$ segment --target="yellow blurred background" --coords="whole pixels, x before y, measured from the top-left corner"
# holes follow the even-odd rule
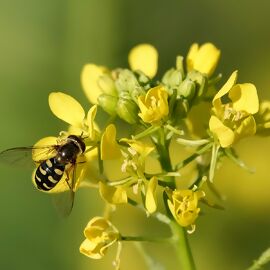
[[[68,0],[48,1],[32,0],[0,0],[0,85],[1,149],[18,146],[33,145],[39,138],[56,134],[66,127],[50,113],[47,100],[49,92],[56,90],[63,91],[74,96],[87,108],[88,104],[80,85],[80,73],[83,65],[88,62],[111,67],[127,67],[127,54],[131,47],[139,43],[152,43],[160,52],[159,68],[160,75],[174,64],[177,53],[185,55],[192,42],[213,42],[222,52],[222,59],[216,71],[223,73],[223,83],[233,70],[239,69],[239,82],[251,82],[256,85],[261,99],[266,98],[270,99],[270,2],[266,0],[254,1],[250,0],[202,1],[186,0],[154,1]],[[83,229],[91,217],[102,214],[103,204],[96,190],[81,190],[77,193],[74,210],[69,218],[63,220],[58,217],[51,204],[49,197],[35,190],[30,180],[31,170],[22,170],[1,165],[1,176],[0,269],[36,269],[41,270],[68,269],[113,269],[111,264],[116,249],[110,250],[103,261],[93,261],[80,254],[78,248],[83,239]],[[226,160],[217,173],[216,182],[218,188],[227,198],[224,212],[207,208],[203,209],[204,214],[198,220],[196,232],[190,237],[191,244],[198,270],[237,270],[247,268],[270,243],[270,189],[269,168],[270,138],[262,138],[255,137],[243,140],[235,147],[242,158],[250,167],[256,168],[256,174],[250,174]],[[126,235],[169,235],[167,228],[152,219],[146,219],[145,214],[128,206],[129,215],[127,219],[127,208],[119,207],[113,217],[114,224]],[[143,245],[162,267],[157,269],[177,269],[172,247],[162,244],[148,244]],[[148,269],[141,255],[132,243],[125,243],[122,258],[122,269]]]

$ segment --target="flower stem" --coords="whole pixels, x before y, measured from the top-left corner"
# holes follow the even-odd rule
[[[185,229],[176,223],[177,222],[171,221],[170,225],[173,235],[174,244],[176,252],[182,267],[181,269],[184,270],[196,270],[195,264],[193,258],[187,237],[187,233]]]
[[[170,242],[171,240],[171,238],[167,238],[153,237],[134,236],[121,236],[121,241],[128,241],[143,242],[141,241],[146,242],[160,242],[158,243]]]

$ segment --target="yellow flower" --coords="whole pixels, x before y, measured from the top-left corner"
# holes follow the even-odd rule
[[[205,74],[209,77],[212,75],[216,67],[220,57],[220,50],[219,50],[211,43],[206,43],[200,46],[196,43],[194,43],[190,48],[190,49],[187,56],[187,69],[188,71],[195,70]]]
[[[84,234],[86,238],[83,242],[80,247],[80,252],[85,255],[93,259],[101,259],[105,254],[106,250],[118,240],[120,236],[118,230],[113,226],[111,222],[106,219],[102,217],[95,217],[90,220],[85,229]]]
[[[185,227],[189,226],[194,227],[195,220],[196,220],[200,211],[200,208],[198,208],[198,200],[205,196],[204,192],[202,191],[182,190],[174,190],[171,195],[171,199],[167,201],[170,210],[175,219],[181,226]]]
[[[129,60],[129,64],[132,70],[134,71],[138,70],[143,72],[146,75],[151,78],[152,78],[156,75],[158,64],[158,53],[156,49],[152,45],[148,44],[140,44],[131,49],[128,59]]]
[[[51,110],[55,116],[62,120],[71,125],[72,133],[78,135],[82,135],[92,141],[96,138],[97,129],[95,126],[94,119],[96,114],[97,106],[95,105],[91,107],[86,115],[83,108],[78,101],[69,95],[61,92],[52,92],[49,96],[49,105]]]
[[[162,86],[157,86],[153,88],[152,88],[148,91],[146,95],[140,96],[139,96],[138,100],[138,104],[141,111],[138,115],[141,117],[144,122],[149,123],[156,123],[158,122],[167,116],[169,112],[168,101],[168,94],[164,87]]]
[[[253,115],[257,113],[259,109],[259,104],[256,87],[252,84],[248,83],[242,84],[236,84],[237,72],[235,71],[213,99],[212,103],[213,107],[212,110],[213,114],[210,119],[209,124],[210,131],[216,136],[220,144],[223,148],[230,147],[235,142],[241,138],[252,135],[256,133],[256,124]]]

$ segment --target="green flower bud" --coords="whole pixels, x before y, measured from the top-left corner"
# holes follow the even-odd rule
[[[162,82],[170,89],[169,91],[169,95],[173,94],[172,93],[172,89],[174,89],[178,87],[181,84],[182,80],[182,75],[181,71],[177,70],[176,70],[173,68],[167,71],[162,79]]]
[[[110,115],[115,115],[116,113],[116,108],[118,100],[118,98],[117,97],[105,94],[101,94],[98,98],[98,103],[103,109],[106,112]]]
[[[196,90],[197,94],[196,95],[197,97],[201,97],[205,92],[207,88],[207,78],[201,73],[197,71],[193,70],[187,74],[187,78],[196,83]]]
[[[138,108],[136,104],[136,103],[129,99],[126,99],[120,98],[117,105],[116,110],[117,113],[119,117],[130,124],[134,124],[137,123],[138,119]]]
[[[182,96],[187,99],[190,100],[193,98],[195,93],[196,87],[195,83],[191,80],[187,78],[180,84],[180,85],[177,90],[177,95],[178,97]]]
[[[109,95],[117,97],[117,92],[113,79],[107,74],[100,76],[98,80],[98,84],[100,88],[101,88],[103,93]]]
[[[134,101],[136,101],[138,97],[139,96],[145,94],[145,92],[144,90],[139,83],[135,75],[130,70],[126,69],[119,71],[118,77],[115,82],[115,85],[120,96],[121,96],[121,92],[127,92]]]

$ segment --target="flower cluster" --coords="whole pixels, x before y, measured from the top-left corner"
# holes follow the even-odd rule
[[[54,115],[70,125],[59,138],[43,138],[37,145],[60,141],[70,134],[81,136],[86,144],[86,151],[78,158],[82,162],[77,166],[75,191],[81,186],[94,187],[98,189],[101,197],[107,205],[130,204],[144,210],[147,216],[151,215],[171,226],[178,226],[188,232],[194,232],[196,220],[200,215],[200,203],[217,208],[215,202],[209,202],[204,187],[213,183],[217,163],[226,157],[237,163],[242,164],[233,148],[236,142],[245,137],[257,134],[265,135],[270,128],[270,103],[266,101],[259,103],[256,87],[250,83],[237,84],[237,71],[234,71],[222,88],[217,86],[221,78],[221,74],[214,75],[220,56],[220,50],[209,42],[202,45],[192,44],[185,60],[181,55],[176,57],[176,64],[160,78],[155,78],[158,68],[158,51],[150,44],[140,44],[132,49],[128,57],[130,68],[118,68],[113,70],[90,63],[84,66],[81,76],[82,87],[90,103],[88,112],[84,110],[78,101],[69,95],[61,92],[52,92],[49,97],[49,106]],[[119,243],[129,238],[123,236],[106,217],[96,217],[91,219],[84,232],[86,238],[79,250],[87,256],[96,259],[102,258],[109,247],[115,242]],[[206,132],[202,135],[194,134],[191,114],[192,108],[209,101],[212,107],[207,113]],[[177,156],[186,146],[194,148],[192,154],[183,160],[173,161],[172,155]],[[181,169],[192,162],[194,164],[189,182],[185,181],[181,175]],[[108,120],[96,124],[95,117],[100,110],[104,110],[108,115]],[[70,187],[63,181],[50,192],[63,192]]]

